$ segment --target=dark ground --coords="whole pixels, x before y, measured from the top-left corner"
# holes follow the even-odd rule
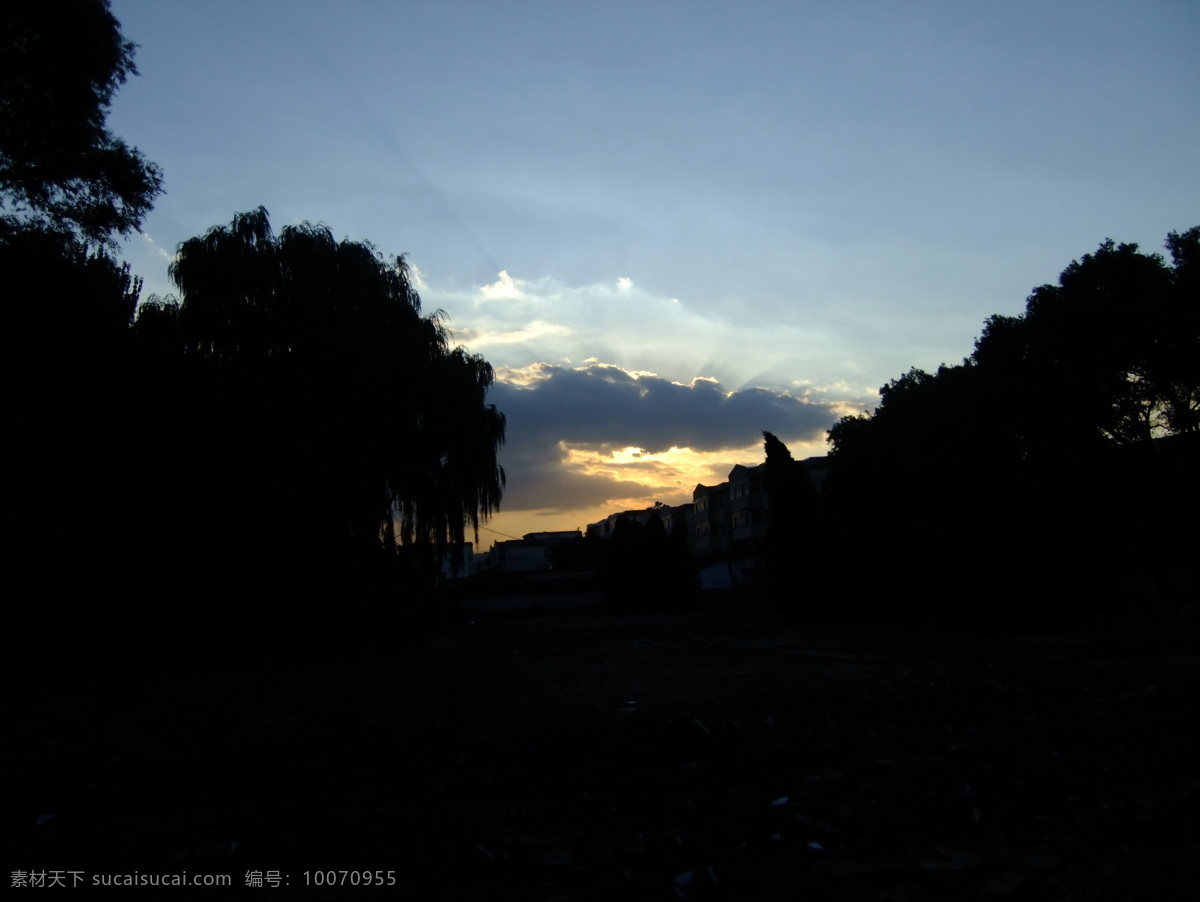
[[[738,899],[940,900],[945,899],[1191,899],[1200,874],[1199,628],[1189,618],[1095,624],[1047,635],[973,636],[906,625],[776,625],[766,611],[726,607],[685,616],[627,616],[569,613],[446,625],[415,648],[346,655],[159,665],[148,673],[117,665],[80,677],[56,676],[54,651],[6,692],[8,744],[4,815],[9,870],[120,873],[230,874],[234,887],[219,890],[135,887],[115,893],[118,898],[511,899],[523,900]],[[304,870],[391,871],[395,886],[304,887]],[[32,898],[102,898],[104,890],[90,887],[21,890]],[[245,889],[246,872],[286,874],[288,887]]]

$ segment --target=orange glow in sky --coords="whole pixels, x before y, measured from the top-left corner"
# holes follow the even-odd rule
[[[612,483],[618,490],[602,504],[567,510],[508,510],[504,508],[481,530],[478,551],[485,550],[495,542],[535,532],[581,529],[619,511],[644,509],[658,502],[672,506],[691,502],[696,484],[714,485],[725,481],[734,465],[752,466],[763,462],[763,445],[759,442],[742,449],[725,449],[715,452],[699,452],[689,448],[672,448],[665,452],[651,453],[632,447],[608,451],[560,443],[563,466],[594,479]],[[788,444],[794,458],[799,459],[828,453],[825,442],[797,442]],[[628,494],[630,482],[645,488],[644,494]]]

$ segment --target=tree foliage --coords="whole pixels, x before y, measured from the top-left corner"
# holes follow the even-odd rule
[[[1043,285],[1030,294],[1023,317],[989,319],[975,348],[974,361],[1019,388],[1023,420],[1019,426],[1031,441],[1063,443],[1099,438],[1124,445],[1166,435],[1195,431],[1200,425],[1200,299],[1187,261],[1200,241],[1200,228],[1187,232],[1168,236],[1174,264],[1169,266],[1160,255],[1139,253],[1137,245],[1108,242],[1063,270],[1058,285]]]
[[[644,524],[623,513],[615,522],[611,538],[605,541],[597,566],[609,606],[616,610],[633,611],[682,611],[691,609],[696,602],[699,587],[695,563],[687,547],[687,525],[682,515],[673,516],[669,533],[657,505]]]
[[[133,44],[124,38],[106,0],[44,0],[38,3],[14,2],[0,4],[0,234],[35,227],[70,233],[94,247],[137,228],[162,189],[162,172],[141,153],[107,131],[105,121],[116,91],[135,70]]]
[[[932,374],[916,368],[880,388],[880,405],[873,413],[843,418],[830,432],[833,455],[845,458],[886,446],[889,454],[912,454],[911,447],[936,457],[973,435],[989,443],[1000,441],[1005,453],[1019,460],[1060,456],[1100,442],[1126,444],[1200,429],[1200,295],[1196,273],[1200,268],[1200,226],[1168,237],[1172,266],[1156,254],[1141,254],[1136,245],[1109,242],[1065,268],[1057,285],[1039,286],[1028,298],[1024,315],[989,317],[972,355],[959,366],[943,366]],[[874,441],[895,428],[894,441]]]
[[[206,517],[236,527],[243,552],[274,563],[280,572],[309,573],[366,554],[392,550],[397,542],[442,546],[463,541],[467,526],[475,529],[499,507],[505,478],[496,456],[505,436],[505,417],[485,400],[494,375],[486,360],[451,346],[438,314],[421,315],[420,301],[404,258],[386,259],[367,243],[335,240],[327,228],[303,223],[273,234],[266,211],[260,208],[182,244],[170,271],[182,300],[156,301],[143,309],[134,333],[165,351],[181,381],[202,403],[186,427],[205,452],[191,463],[200,470],[217,462],[216,482],[198,502],[208,510]],[[187,476],[201,486],[215,477],[210,469]],[[222,498],[220,510],[212,510],[212,498]]]
[[[90,562],[107,555],[113,534],[107,530],[93,536],[86,511],[110,508],[120,500],[122,482],[128,475],[127,395],[133,388],[128,329],[140,290],[140,283],[107,256],[90,253],[64,235],[33,230],[0,242],[0,274],[5,286],[5,327],[0,333],[0,402],[5,412],[3,431],[5,445],[3,541],[13,560],[38,567],[74,552]]]
[[[1100,595],[1115,583],[1130,526],[1161,536],[1160,548],[1176,544],[1181,525],[1168,515],[1146,522],[1132,505],[1137,471],[1154,472],[1163,456],[1147,455],[1154,439],[1195,435],[1200,427],[1200,297],[1196,275],[1200,250],[1200,227],[1167,237],[1171,261],[1110,240],[1064,269],[1057,283],[1033,290],[1022,315],[989,317],[972,355],[956,366],[943,365],[932,373],[916,368],[880,388],[880,404],[873,412],[842,418],[829,432],[834,467],[829,487],[844,548],[868,549],[878,565],[857,575],[864,591],[903,606],[961,611],[967,595],[1016,611],[1022,604]]]
[[[11,607],[13,632],[41,653],[65,647],[70,635],[111,640],[143,613],[128,601],[137,576],[130,570],[131,550],[152,527],[144,525],[137,471],[144,423],[133,392],[144,373],[130,331],[142,283],[108,255],[115,237],[136,228],[161,189],[160,170],[106,130],[105,121],[115,91],[134,70],[132,45],[124,39],[105,1],[0,4],[0,277],[3,281],[5,327],[0,338],[0,402],[5,412],[3,434],[7,466],[1,479],[4,505],[0,539],[10,554],[12,585],[26,587]],[[121,592],[118,604],[99,603],[100,589]]]
[[[445,548],[498,510],[505,478],[496,457],[505,435],[505,417],[485,400],[495,374],[485,360],[453,346],[438,314],[424,315],[404,259],[386,259],[368,243],[335,241],[326,227],[301,224],[274,235],[265,210],[252,211],[181,245],[170,272],[181,298],[150,298],[134,319],[142,283],[109,256],[115,238],[137,228],[161,189],[160,170],[106,129],[113,95],[134,69],[134,45],[124,39],[106,0],[0,4],[0,273],[6,284],[2,398],[10,463],[4,478],[3,540],[20,560],[22,583],[36,584],[55,601],[21,608],[26,634],[67,625],[110,642],[129,626],[155,622],[166,598],[203,641],[224,643],[237,634],[266,637],[288,621],[312,634],[347,622],[360,600],[394,602],[401,579],[397,543]],[[94,602],[101,586],[115,602]]]
[[[765,552],[770,593],[778,611],[791,617],[812,603],[808,574],[801,571],[793,565],[797,559],[811,555],[820,537],[821,531],[819,501],[811,479],[800,463],[794,459],[786,445],[770,432],[763,431],[768,507],[771,513],[766,535]]]

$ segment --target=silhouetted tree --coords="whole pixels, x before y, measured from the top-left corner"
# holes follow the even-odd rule
[[[0,236],[22,228],[37,227],[66,232],[94,246],[136,229],[161,190],[162,178],[158,168],[106,129],[105,120],[115,92],[136,69],[133,60],[135,45],[125,40],[106,0],[44,0],[0,4]]]
[[[793,617],[808,600],[806,589],[811,570],[821,565],[810,552],[819,530],[816,493],[808,475],[793,457],[786,445],[770,432],[763,431],[764,442],[768,503],[770,515],[766,538],[766,561],[770,595],[777,611]]]
[[[1164,425],[1171,434],[1200,434],[1200,225],[1181,233],[1172,231],[1165,242],[1172,259],[1170,295],[1170,329],[1163,330],[1157,366],[1154,373],[1155,390],[1162,404]]]
[[[1200,355],[1200,300],[1193,285],[1189,291],[1186,261],[1197,230],[1181,235],[1174,233],[1167,240],[1179,265],[1169,267],[1160,255],[1139,253],[1137,245],[1105,241],[1098,250],[1065,268],[1057,285],[1042,285],[1031,294],[1022,317],[992,317],[977,343],[974,360],[1003,378],[1020,403],[1012,418],[1034,456],[1077,451],[1099,441],[1126,444],[1195,429],[1200,403],[1200,374],[1196,360]]]
[[[615,522],[611,537],[605,542],[600,558],[600,577],[610,605],[619,611],[683,611],[695,603],[699,589],[695,563],[687,547],[686,526],[679,522],[675,523],[669,536],[661,517],[654,513],[644,525],[623,514]]]
[[[0,276],[5,324],[0,336],[5,449],[3,542],[13,585],[28,588],[10,607],[12,633],[30,638],[28,646],[43,655],[73,656],[72,637],[108,646],[137,619],[130,601],[131,571],[143,525],[131,489],[141,447],[141,417],[133,392],[140,374],[129,332],[141,283],[108,255],[116,236],[135,230],[162,187],[159,169],[110,133],[104,124],[115,90],[134,72],[132,43],[125,41],[106,1],[0,4]]]
[[[348,598],[379,595],[362,584],[362,574],[376,571],[399,543],[441,547],[462,542],[467,525],[475,528],[498,508],[505,479],[496,454],[504,439],[505,417],[485,401],[494,374],[486,360],[450,346],[438,315],[423,316],[404,258],[385,259],[369,244],[335,240],[326,227],[303,224],[273,235],[266,211],[260,208],[182,244],[170,271],[182,300],[148,304],[133,331],[148,345],[164,349],[178,382],[161,388],[195,411],[189,422],[176,424],[190,436],[174,446],[193,449],[177,483],[178,494],[195,500],[192,540],[205,556],[235,563],[242,584],[250,577],[264,596],[286,593],[288,616],[344,620]],[[295,606],[303,598],[308,613]]]
[[[5,544],[14,565],[59,581],[72,577],[83,569],[100,573],[99,561],[120,542],[120,526],[113,528],[132,461],[131,410],[128,400],[135,376],[128,350],[128,328],[141,286],[126,267],[88,251],[65,235],[30,229],[0,242],[0,277],[4,284],[4,328],[0,332],[0,358],[3,362],[0,402],[3,406],[6,465],[3,469]]]
[[[614,523],[611,535],[604,544],[601,558],[600,577],[609,605],[617,610],[634,610],[645,609],[652,601],[651,577],[652,561],[645,526],[622,513]]]
[[[672,516],[672,527],[666,538],[664,553],[664,580],[666,588],[668,606],[674,610],[688,610],[694,608],[699,601],[700,585],[697,561],[688,544],[688,525],[685,516],[677,510]]]
[[[1148,444],[1154,437],[1194,432],[1200,407],[1200,302],[1196,277],[1200,228],[1168,237],[1173,263],[1109,241],[1063,270],[1058,285],[1035,288],[1022,315],[990,317],[971,357],[931,373],[914,369],[880,389],[880,405],[873,413],[843,418],[830,430],[833,470],[828,486],[843,547],[869,553],[871,566],[845,569],[861,593],[884,606],[954,614],[1065,611],[1079,598],[1093,604],[1119,581],[1119,523],[1129,515],[1130,481],[1113,473],[1135,459],[1113,457],[1116,446]]]

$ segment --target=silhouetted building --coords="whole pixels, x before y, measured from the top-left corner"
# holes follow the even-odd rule
[[[692,503],[672,506],[657,502],[652,507],[639,510],[625,511],[609,515],[606,519],[587,525],[587,536],[601,539],[608,539],[612,537],[617,521],[623,517],[639,526],[646,526],[654,517],[661,520],[665,535],[671,536],[677,528],[686,530],[688,551],[697,553],[695,534],[695,517]]]
[[[587,526],[587,536],[603,539],[608,539],[612,537],[617,522],[622,516],[640,526],[644,526],[650,519],[653,514],[653,508],[639,510],[625,511],[612,514],[602,520]]]
[[[767,529],[771,513],[768,502],[766,464],[749,467],[737,465],[729,473],[729,488],[732,549],[732,557],[744,567],[754,568],[759,565],[764,554]],[[787,512],[778,512],[785,517]]]
[[[744,570],[762,564],[767,533],[772,517],[793,516],[795,512],[770,510],[766,464],[753,466],[736,465],[730,472],[728,481],[716,486],[697,485],[693,492],[695,550],[702,563],[721,561],[737,562]],[[826,456],[814,456],[797,463],[808,477],[815,491],[820,494],[831,467]]]
[[[571,546],[583,542],[583,537],[579,530],[543,532],[525,534],[521,540],[513,540],[495,543],[490,551],[482,555],[477,568],[478,572],[528,573],[554,570],[556,560],[571,550]]]
[[[654,517],[661,519],[667,536],[682,526],[687,530],[687,547],[702,566],[714,563],[737,563],[743,570],[762,565],[768,528],[772,516],[794,516],[799,512],[771,511],[769,502],[766,464],[750,466],[737,465],[730,471],[728,481],[715,486],[695,485],[691,504],[673,506],[657,503],[651,508],[618,512],[587,526],[587,537],[603,540],[612,538],[618,520],[622,518],[639,526],[646,526]],[[814,456],[798,462],[797,466],[806,474],[818,495],[831,468],[827,456]]]
[[[697,485],[693,492],[693,513],[695,540],[695,551],[702,563],[728,559],[731,548],[731,523],[729,513],[729,484],[725,482],[715,486]]]

